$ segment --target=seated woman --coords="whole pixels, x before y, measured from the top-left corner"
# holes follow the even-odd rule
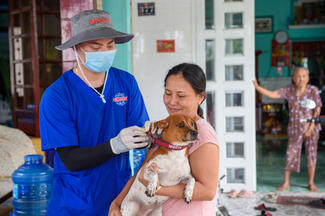
[[[217,138],[214,130],[208,122],[203,119],[203,112],[199,105],[204,101],[206,94],[206,80],[205,75],[201,68],[194,64],[183,63],[171,68],[165,78],[165,89],[163,99],[164,103],[169,114],[181,113],[192,117],[196,120],[199,136],[198,140],[189,147],[189,159],[192,175],[196,180],[191,204],[186,204],[183,199],[184,184],[180,184],[171,186],[163,186],[157,185],[156,195],[166,196],[170,197],[163,205],[163,215],[166,216],[203,216],[216,214],[217,200],[216,194],[218,182],[219,162],[219,148]],[[120,206],[134,180],[134,175],[126,185],[123,190],[113,202],[110,207],[109,216],[120,215]],[[152,152],[148,152],[150,155]]]

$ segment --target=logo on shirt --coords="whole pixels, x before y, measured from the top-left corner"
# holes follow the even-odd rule
[[[117,93],[113,99],[113,103],[114,102],[118,105],[122,106],[125,105],[128,99],[128,97],[123,94],[125,93]]]

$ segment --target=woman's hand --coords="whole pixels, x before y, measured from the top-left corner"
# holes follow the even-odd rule
[[[304,133],[303,136],[303,137],[307,138],[311,136],[311,131],[310,130],[306,130],[308,131]]]
[[[111,203],[109,211],[108,216],[122,216],[122,215],[120,211],[120,204],[119,206],[116,200],[115,200]]]
[[[259,85],[256,79],[256,78],[252,81],[255,88],[258,88],[259,86]]]
[[[314,127],[313,126],[309,126],[307,130],[303,135],[305,138],[306,136],[306,138],[311,136],[312,132],[314,129]]]

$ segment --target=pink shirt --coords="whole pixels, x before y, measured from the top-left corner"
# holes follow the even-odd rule
[[[217,192],[216,195],[212,201],[193,201],[189,204],[186,204],[183,199],[169,198],[163,205],[163,216],[216,216],[217,196]],[[210,124],[204,119],[201,119],[196,122],[198,130],[198,140],[189,147],[189,154],[191,154],[201,146],[207,143],[212,143],[218,146],[218,141],[214,130]]]

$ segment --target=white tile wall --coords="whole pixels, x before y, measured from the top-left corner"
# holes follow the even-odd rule
[[[193,49],[192,44],[195,39],[192,33],[194,27],[193,24],[195,19],[192,15],[192,0],[132,0],[132,32],[135,36],[132,43],[133,61],[133,74],[137,80],[145,101],[148,112],[151,120],[158,120],[164,118],[168,115],[163,104],[164,79],[169,69],[177,64],[184,62],[194,62],[193,55]],[[137,3],[143,3],[146,2],[155,2],[155,16],[137,16]],[[157,53],[156,46],[157,40],[175,40],[175,53]]]

